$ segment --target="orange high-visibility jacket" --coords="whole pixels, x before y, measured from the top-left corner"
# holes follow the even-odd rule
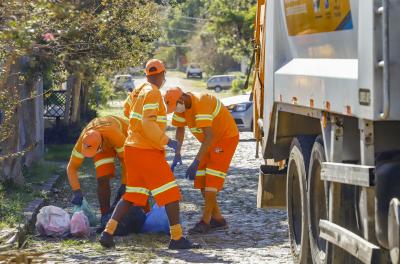
[[[204,140],[204,134],[201,128],[207,127],[211,127],[213,136],[213,142],[219,141],[220,139],[233,137],[239,134],[237,127],[232,116],[227,108],[215,97],[209,94],[201,93],[187,93],[191,96],[192,102],[192,106],[183,113],[174,113],[172,121],[172,125],[178,127],[183,127],[187,125],[194,136],[201,142]]]
[[[126,172],[124,160],[124,145],[127,135],[128,125],[128,121],[120,117],[114,116],[107,116],[105,117],[99,117],[92,120],[83,130],[73,149],[68,166],[68,176],[72,189],[75,190],[80,189],[80,186],[78,178],[78,170],[85,158],[82,153],[82,139],[85,132],[91,129],[97,130],[102,135],[102,148],[101,152],[108,153],[115,151],[120,161],[122,173],[122,182],[125,182],[126,176]],[[102,159],[95,163],[102,163]]]
[[[165,146],[168,142],[169,138],[165,135],[165,131],[167,124],[166,110],[160,91],[156,86],[149,83],[146,83],[135,89],[127,98],[124,105],[124,112],[125,116],[129,117],[129,123],[128,136],[125,144],[132,147],[146,149],[155,149],[164,150]]]

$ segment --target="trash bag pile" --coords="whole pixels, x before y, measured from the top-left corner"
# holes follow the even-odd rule
[[[46,206],[42,208],[37,216],[36,227],[37,231],[43,236],[52,237],[59,237],[63,238],[71,235],[74,237],[89,237],[91,233],[91,227],[96,226],[98,222],[96,215],[86,200],[84,199],[81,206],[74,206],[72,217],[63,209],[55,206]],[[154,205],[149,213],[145,214],[144,210],[140,207],[135,206],[131,206],[128,212],[119,223],[114,235],[119,236],[125,236],[134,233],[164,233],[169,234],[169,223],[165,208]],[[108,221],[111,217],[116,205],[116,202],[109,211],[100,219],[100,226],[97,230],[98,233],[103,231]]]

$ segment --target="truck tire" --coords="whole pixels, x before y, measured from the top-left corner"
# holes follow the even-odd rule
[[[288,163],[287,182],[287,203],[289,239],[293,262],[301,264],[312,263],[310,252],[308,237],[308,217],[306,184],[307,180],[307,174],[311,150],[315,137],[311,136],[301,136],[293,139],[291,146],[290,155]]]
[[[319,135],[314,144],[311,152],[308,179],[308,210],[309,232],[310,248],[312,259],[314,264],[330,263],[330,246],[328,242],[319,237],[320,232],[319,227],[319,223],[320,219],[328,219],[328,184],[321,180],[320,175],[322,162],[326,161],[325,153],[322,139]]]

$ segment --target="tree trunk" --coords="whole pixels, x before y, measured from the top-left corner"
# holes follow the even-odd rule
[[[66,85],[66,95],[65,108],[64,117],[63,121],[65,125],[68,125],[70,123],[71,109],[72,95],[72,91],[73,77],[74,76],[70,75],[67,80]]]
[[[78,123],[80,120],[80,95],[82,80],[83,75],[79,72],[75,72],[73,75],[72,80],[72,89],[71,100],[72,98],[71,116],[70,123]]]
[[[0,179],[4,181],[5,180],[9,180],[18,184],[23,184],[24,180],[22,172],[21,159],[22,159],[20,155],[16,155],[8,156],[11,154],[16,153],[22,150],[20,146],[20,131],[19,127],[20,125],[19,120],[21,109],[19,106],[14,109],[14,114],[9,121],[11,126],[12,132],[3,142],[0,142],[1,148],[2,149],[1,156],[6,156],[5,160],[0,160]],[[21,58],[19,58],[14,61],[9,61],[5,63],[9,65],[4,73],[3,77],[5,78],[4,86],[0,88],[5,90],[10,94],[14,94],[18,92],[18,88],[20,84],[19,78],[21,69]]]
[[[44,129],[43,106],[43,84],[41,76],[39,75],[33,78],[33,81],[29,81],[24,85],[20,86],[20,94],[21,98],[28,98],[34,96],[35,97],[22,103],[20,107],[21,107],[22,118],[20,119],[21,143],[23,149],[31,148],[24,156],[24,166],[30,167],[33,163],[38,161],[42,158],[44,151]]]
[[[82,83],[81,104],[81,117],[84,119],[85,116],[87,116],[89,108],[88,106],[89,98],[89,85],[87,81],[83,81]]]

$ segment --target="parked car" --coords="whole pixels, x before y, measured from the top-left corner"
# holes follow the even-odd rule
[[[113,82],[114,89],[117,91],[120,90],[132,91],[135,87],[134,81],[132,76],[128,74],[124,75],[115,75]]]
[[[225,89],[229,89],[232,87],[232,83],[233,81],[236,77],[233,75],[217,75],[210,77],[207,82],[207,89],[213,89],[217,92],[220,92]]]
[[[240,132],[241,131],[253,131],[253,102],[249,93],[244,95],[240,95],[221,99],[221,101],[228,109],[231,113]]]
[[[204,77],[202,75],[202,70],[200,66],[201,65],[195,64],[189,64],[187,67],[186,72],[187,78],[189,78],[195,76],[200,78]]]

